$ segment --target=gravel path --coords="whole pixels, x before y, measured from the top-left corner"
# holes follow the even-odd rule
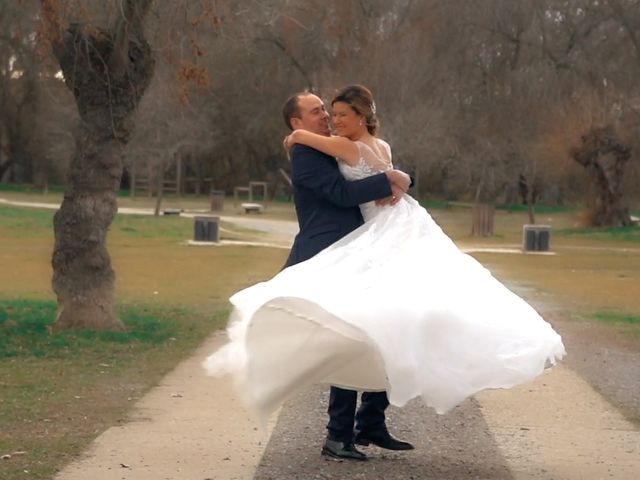
[[[402,409],[388,408],[388,425],[392,433],[400,438],[414,443],[416,449],[408,452],[392,452],[380,449],[374,446],[361,448],[371,457],[367,462],[338,461],[321,456],[319,452],[325,436],[327,389],[317,387],[295,397],[282,410],[276,427],[255,475],[254,480],[290,479],[295,480],[336,480],[345,478],[375,480],[416,479],[486,479],[505,480],[513,478],[506,463],[492,437],[477,402],[470,399],[445,416],[439,416],[417,400]]]

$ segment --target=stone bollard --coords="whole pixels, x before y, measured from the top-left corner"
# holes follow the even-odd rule
[[[194,218],[194,240],[204,242],[220,242],[219,233],[219,224],[220,218],[216,216],[198,216]]]
[[[550,247],[550,233],[551,227],[548,225],[523,225],[523,251],[549,251]]]

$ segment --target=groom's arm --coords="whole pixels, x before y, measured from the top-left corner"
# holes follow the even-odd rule
[[[292,157],[292,180],[295,185],[306,187],[311,190],[318,196],[324,198],[337,205],[344,207],[352,207],[375,200],[391,196],[392,192],[391,185],[386,174],[382,173],[364,179],[353,181],[346,180],[335,166],[334,160],[309,147],[295,145]]]

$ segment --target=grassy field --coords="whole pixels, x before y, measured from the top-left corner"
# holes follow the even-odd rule
[[[636,318],[640,312],[640,226],[605,229],[580,229],[580,212],[570,210],[538,215],[538,221],[552,226],[551,249],[555,255],[473,252],[474,257],[490,269],[499,279],[543,294],[564,307],[568,315],[577,321],[606,323],[610,328],[630,337],[640,348],[640,324],[626,320]],[[469,236],[470,212],[464,209],[432,210],[432,215],[444,230],[463,248],[472,246],[519,248],[522,242],[522,225],[527,222],[526,212],[503,210],[496,211],[495,236],[487,238],[478,238]]]
[[[4,190],[0,187],[0,197],[9,200],[43,203],[61,203],[63,196],[63,191],[51,191],[45,194],[41,191],[17,187]],[[209,212],[210,205],[208,197],[191,195],[178,197],[168,194],[163,199],[160,209],[181,209],[193,211]],[[266,209],[261,216],[267,218],[295,220],[295,213],[290,202],[283,198],[279,198],[274,201],[265,203]],[[155,209],[156,199],[146,196],[131,197],[123,191],[117,200],[120,207]],[[242,198],[235,205],[232,197],[227,196],[224,203],[224,210],[215,214],[230,215],[245,215],[240,203],[248,200]]]
[[[55,470],[81,452],[92,439],[110,426],[126,421],[129,407],[199,344],[208,334],[224,325],[228,311],[227,296],[243,287],[274,275],[283,264],[288,251],[279,249],[244,247],[201,248],[184,246],[184,241],[192,237],[192,220],[178,216],[156,217],[118,214],[109,234],[109,247],[117,276],[116,285],[119,312],[129,330],[123,334],[67,333],[51,336],[48,329],[55,317],[55,298],[50,290],[53,210],[11,207],[0,204],[0,426],[0,455],[25,451],[0,462],[0,479],[50,479]],[[628,340],[632,348],[640,348],[640,298],[637,287],[640,283],[640,228],[589,230],[579,229],[579,212],[569,209],[552,209],[538,214],[538,222],[552,225],[552,249],[556,255],[532,255],[501,253],[474,253],[498,278],[535,294],[536,298],[562,305],[567,317],[577,322],[597,323]],[[496,214],[494,238],[470,238],[470,209],[427,203],[433,217],[461,247],[519,247],[527,212],[516,208],[499,209]],[[20,201],[59,202],[61,193],[0,191],[0,197]],[[291,204],[279,202],[270,204],[260,219],[296,219]],[[165,207],[207,211],[207,199],[166,199]],[[266,234],[223,224],[225,235],[231,238],[261,238]],[[120,198],[120,206],[153,208],[153,198]],[[242,213],[227,199],[224,215],[237,215]]]
[[[55,316],[55,299],[50,289],[53,211],[0,206],[0,426],[0,455],[23,452],[0,462],[0,476],[3,480],[32,479],[50,479],[58,468],[83,450],[90,441],[111,425],[126,421],[129,407],[211,333],[226,324],[229,295],[242,287],[271,276],[281,268],[287,254],[286,250],[246,247],[201,248],[184,246],[181,242],[192,237],[192,220],[178,217],[118,216],[110,232],[109,247],[117,276],[116,285],[119,312],[127,327],[127,333],[68,332],[53,336],[48,333]],[[230,232],[241,235],[247,232]]]

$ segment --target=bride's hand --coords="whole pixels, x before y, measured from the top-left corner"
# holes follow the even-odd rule
[[[293,132],[284,138],[283,142],[283,146],[287,152],[291,149],[296,142],[296,131],[294,130]]]
[[[404,192],[408,191],[411,181],[411,177],[407,174],[399,170],[389,170],[385,172],[391,184],[396,186]]]
[[[289,141],[289,137],[291,136],[286,136],[283,140],[283,147],[286,152],[289,153],[291,146],[290,148]]]
[[[383,206],[388,205],[393,206],[397,204],[401,199],[405,193],[401,188],[394,184],[391,184],[392,195],[388,197],[376,200],[376,204],[379,206]]]

